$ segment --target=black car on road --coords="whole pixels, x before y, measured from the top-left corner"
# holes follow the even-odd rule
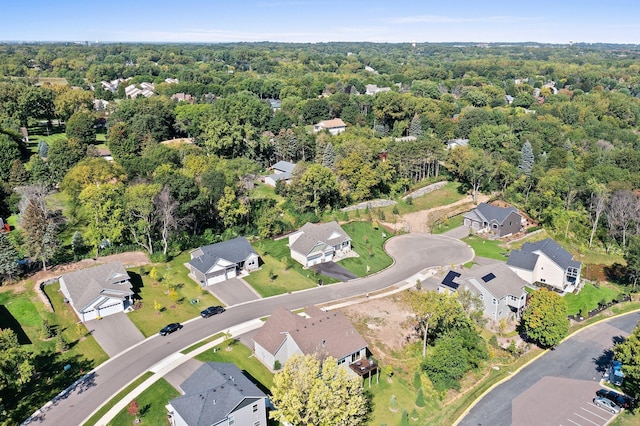
[[[225,310],[226,309],[221,306],[210,306],[203,310],[200,314],[203,318],[207,318],[214,315],[219,314],[225,311]]]
[[[183,326],[179,323],[171,323],[162,328],[159,333],[161,336],[165,336],[174,332],[182,328]]]

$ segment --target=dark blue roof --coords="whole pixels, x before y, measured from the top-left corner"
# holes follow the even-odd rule
[[[516,208],[510,207],[504,208],[485,203],[480,203],[476,208],[477,211],[489,221],[495,220],[499,223],[502,224],[509,215],[513,212],[517,212]]]

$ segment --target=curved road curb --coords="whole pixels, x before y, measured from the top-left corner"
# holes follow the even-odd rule
[[[467,414],[469,414],[470,410],[476,406],[484,397],[498,386],[510,380],[517,375],[520,371],[534,362],[547,353],[550,349],[545,349],[545,350],[518,368],[508,376],[502,379],[491,386],[470,404],[458,418],[452,423],[454,426],[459,424]],[[580,329],[575,331],[564,338],[559,344],[559,345],[583,331],[601,323],[616,318],[640,312],[640,308],[628,312],[600,319]]]

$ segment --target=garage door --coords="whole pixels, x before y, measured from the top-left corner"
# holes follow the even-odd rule
[[[237,276],[236,268],[235,267],[233,268],[231,270],[231,268],[227,270],[226,275],[227,279],[233,278]]]
[[[98,318],[97,317],[97,312],[94,310],[90,310],[92,311],[89,311],[82,313],[82,322],[87,321]]]
[[[221,282],[226,280],[226,277],[224,272],[223,270],[220,274],[213,276],[209,276],[207,280],[207,285],[210,285]]]
[[[122,302],[118,302],[107,306],[103,306],[99,309],[99,313],[101,317],[103,317],[117,313],[123,311],[123,304]]]

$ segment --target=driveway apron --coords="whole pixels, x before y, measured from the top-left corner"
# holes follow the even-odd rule
[[[144,340],[144,336],[135,326],[124,312],[119,313],[107,316],[99,320],[92,320],[85,323],[86,327],[107,354],[112,357],[127,349],[135,344]]]

